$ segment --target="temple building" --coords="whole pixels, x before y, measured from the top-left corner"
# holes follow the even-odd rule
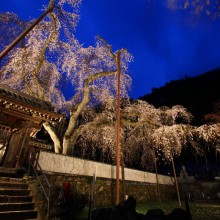
[[[56,126],[60,127],[63,122],[64,118],[62,114],[59,114],[54,111],[54,108],[51,103],[17,91],[9,87],[4,85],[0,85],[0,160],[1,166],[13,168],[22,168],[28,164],[29,152],[38,149],[50,149],[52,144],[48,144],[45,140],[40,140],[36,139],[36,135],[41,129],[42,125],[46,120]]]

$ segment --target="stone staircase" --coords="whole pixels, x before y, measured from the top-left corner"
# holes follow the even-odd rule
[[[10,177],[4,177],[1,173],[0,180],[0,219],[3,220],[16,220],[33,219],[37,219],[38,213],[36,209],[35,204],[33,201],[33,197],[30,195],[30,191],[27,183],[23,180],[24,179],[11,177],[11,175],[8,176]]]

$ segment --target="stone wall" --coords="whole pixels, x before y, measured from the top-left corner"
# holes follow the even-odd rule
[[[195,180],[194,182],[187,182],[179,184],[180,192],[181,195],[187,195],[193,200],[207,200],[218,199],[219,201],[219,198],[217,198],[217,194],[220,193],[220,182],[214,181],[199,181]]]
[[[93,176],[95,171],[96,177],[110,179],[116,179],[116,170],[114,166],[107,164],[76,158],[63,155],[57,154],[41,151],[39,157],[39,163],[41,167],[44,171],[51,172],[61,173],[71,175],[89,176]],[[124,171],[124,179],[128,181],[132,181],[144,183],[149,183],[154,184],[157,182],[155,173],[145,172],[137,170],[125,168]],[[168,176],[162,175],[158,175],[158,179],[159,183],[163,185],[173,185],[173,178]]]
[[[95,206],[112,205],[115,203],[115,166],[81,159],[72,157],[45,152],[40,152],[39,161],[41,167],[47,175],[52,186],[52,207],[56,206],[58,196],[64,182],[70,182],[72,190],[76,198],[77,197],[85,197],[87,202],[88,202],[91,191],[93,177],[94,173],[96,175],[95,194],[95,201],[94,199]],[[156,179],[156,175],[152,173],[129,169],[125,168],[125,179],[124,184],[120,183],[121,201],[123,197],[122,193],[134,196],[138,202],[151,201],[158,201]],[[158,175],[160,196],[161,200],[176,198],[175,188],[173,184],[173,178],[166,176]]]
[[[92,184],[92,177],[88,177],[76,175],[59,174],[55,173],[47,173],[47,177],[48,175],[49,180],[52,184],[52,206],[56,206],[58,196],[64,182],[68,182],[71,184],[71,188],[73,192],[74,196],[78,198],[83,197],[85,198],[88,205],[89,197],[91,192]],[[154,201],[158,201],[157,192],[157,188],[156,184],[143,183],[131,181],[125,181],[124,186],[124,191],[125,195],[131,195],[136,198],[137,202]],[[101,178],[97,178],[95,185],[95,193],[94,202],[95,206],[113,205],[115,202],[115,180]],[[159,187],[161,200],[166,200],[176,198],[175,187],[170,185],[161,185],[160,183]],[[123,200],[122,191],[123,185],[121,181],[120,183],[121,200]]]

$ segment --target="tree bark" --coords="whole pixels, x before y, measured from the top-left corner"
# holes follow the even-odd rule
[[[84,95],[81,103],[78,105],[76,110],[74,112],[73,108],[70,112],[70,120],[66,131],[64,136],[63,145],[63,152],[61,152],[65,155],[67,155],[70,153],[70,149],[72,142],[75,142],[77,137],[76,134],[76,128],[77,120],[84,107],[86,106],[90,99],[90,90],[88,80],[86,80],[84,90]]]
[[[63,147],[62,154],[66,155],[70,155],[71,148],[70,139],[69,137],[64,137],[63,142]]]
[[[70,112],[70,120],[66,131],[64,136],[63,145],[63,152],[61,152],[65,155],[67,155],[70,153],[71,147],[72,145],[73,147],[80,132],[78,132],[76,127],[78,118],[81,113],[86,105],[89,103],[90,99],[90,83],[101,77],[108,76],[112,75],[116,73],[116,71],[109,71],[111,72],[105,71],[107,72],[101,72],[97,73],[86,79],[84,85],[83,98],[81,102],[79,104],[76,109],[72,108]]]
[[[49,123],[48,122],[44,122],[43,125],[45,129],[49,134],[54,144],[54,147],[55,153],[61,153],[61,142],[59,138],[57,132],[56,134],[56,129]]]

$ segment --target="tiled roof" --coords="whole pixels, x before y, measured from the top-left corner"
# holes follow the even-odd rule
[[[43,110],[49,111],[50,112],[54,112],[54,108],[50,102],[42,100],[32,96],[26,94],[19,91],[13,89],[7,86],[3,85],[0,84],[0,96],[4,96],[8,98],[23,104],[27,105],[31,107],[37,108]]]
[[[37,118],[41,120],[53,122],[57,122],[61,120],[63,118],[62,114],[59,114],[54,111],[54,108],[50,102],[39,99],[21,92],[13,89],[7,86],[3,85],[0,84],[0,107],[4,109],[5,113],[8,113],[14,115],[15,117],[19,116],[20,118],[25,117],[26,119]]]

